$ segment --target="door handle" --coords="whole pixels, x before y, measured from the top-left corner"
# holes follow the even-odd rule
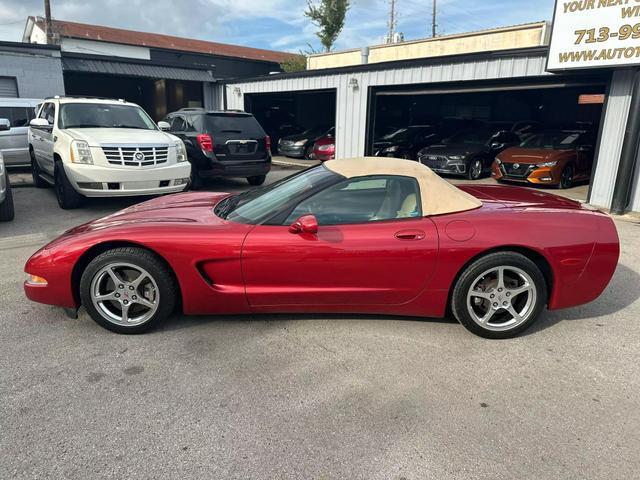
[[[426,236],[425,232],[420,230],[405,230],[396,232],[395,237],[400,240],[423,240]]]

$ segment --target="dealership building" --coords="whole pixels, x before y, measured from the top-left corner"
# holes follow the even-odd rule
[[[551,30],[550,23],[542,22],[490,30],[310,56],[307,71],[272,75],[226,82],[223,95],[226,108],[247,110],[255,114],[269,132],[274,118],[307,127],[317,118],[321,124],[335,124],[336,158],[346,158],[372,154],[374,139],[391,128],[425,123],[434,119],[473,119],[491,121],[537,121],[545,124],[596,130],[597,140],[587,200],[594,205],[609,209],[622,187],[624,210],[640,211],[640,168],[628,169],[619,174],[621,157],[633,155],[633,164],[637,164],[637,139],[625,134],[630,114],[634,85],[638,81],[637,68],[588,68],[551,73],[547,68]]]

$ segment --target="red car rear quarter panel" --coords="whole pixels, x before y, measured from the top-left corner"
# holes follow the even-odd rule
[[[433,218],[438,229],[440,240],[440,256],[434,279],[428,288],[428,294],[439,301],[440,310],[444,313],[450,289],[459,271],[469,262],[484,252],[499,249],[526,249],[541,255],[549,264],[553,278],[548,305],[550,309],[564,308],[591,301],[599,295],[609,282],[617,261],[617,238],[614,227],[612,235],[609,223],[613,223],[604,214],[583,209],[549,208],[507,205],[486,199],[483,208],[467,212]],[[475,232],[471,239],[466,235],[451,234],[451,223],[467,222]],[[603,239],[602,228],[606,230],[604,243],[598,243]],[[585,286],[586,274],[590,280]]]

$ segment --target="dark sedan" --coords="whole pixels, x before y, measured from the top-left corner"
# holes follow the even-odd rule
[[[309,159],[313,159],[313,147],[316,140],[321,137],[325,136],[332,127],[326,126],[319,126],[310,128],[300,133],[281,138],[278,143],[278,154],[284,156]]]
[[[496,155],[505,149],[519,144],[521,140],[517,134],[509,131],[496,131],[486,127],[462,130],[440,143],[423,149],[418,154],[418,160],[422,163],[438,173],[465,176],[469,179],[479,179],[484,174],[489,172]]]
[[[374,156],[391,157],[409,159],[416,159],[419,151],[424,148],[440,141],[442,138],[435,126],[427,125],[416,125],[398,129],[382,137],[374,142]]]

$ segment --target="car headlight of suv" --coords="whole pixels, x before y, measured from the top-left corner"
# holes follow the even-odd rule
[[[93,164],[93,160],[90,147],[88,142],[81,140],[73,140],[70,145],[70,158],[71,162],[81,164]]]
[[[185,146],[183,142],[181,141],[180,141],[175,143],[176,151],[176,156],[177,162],[183,162],[187,161],[187,155]]]
[[[556,166],[558,162],[556,161],[551,161],[547,162],[544,162],[536,165],[536,167],[541,168],[548,167],[552,167]]]
[[[397,146],[392,146],[385,149],[384,150],[385,153],[394,153],[398,151],[399,147],[396,145]]]

